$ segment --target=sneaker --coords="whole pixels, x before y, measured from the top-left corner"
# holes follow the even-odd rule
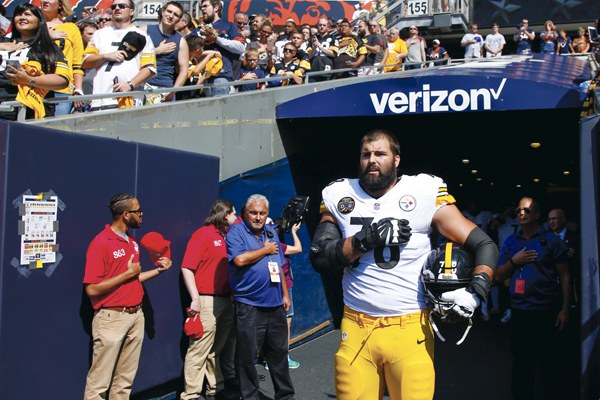
[[[300,365],[300,363],[296,361],[292,360],[292,358],[288,356],[288,363],[289,369],[295,369],[299,367]]]
[[[506,323],[510,321],[511,317],[511,309],[507,309],[504,315],[501,320],[502,323]]]
[[[265,362],[264,368],[266,369],[264,370],[269,370],[268,364]]]

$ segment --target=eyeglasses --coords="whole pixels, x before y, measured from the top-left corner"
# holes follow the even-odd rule
[[[107,22],[111,21],[111,18],[101,18],[97,21],[102,22]]]
[[[523,211],[527,214],[530,214],[532,210],[530,207],[527,207],[521,208],[520,207],[515,209],[515,213],[518,215],[522,213],[520,212]]]
[[[138,215],[139,217],[142,213],[143,214],[141,207],[137,210],[131,210],[125,211],[129,213],[134,213]]]
[[[117,9],[117,6],[120,10],[121,9],[129,8],[129,5],[124,3],[117,3],[119,4],[114,4],[110,6],[111,10],[113,10],[113,11]]]
[[[283,52],[294,52],[295,50],[287,48],[285,48],[284,47]]]
[[[256,62],[259,60],[257,59],[247,59],[247,62]]]

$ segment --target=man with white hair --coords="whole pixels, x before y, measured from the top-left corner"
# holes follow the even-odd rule
[[[230,227],[226,237],[230,284],[233,291],[235,324],[237,332],[236,354],[242,398],[246,400],[259,400],[259,378],[253,361],[262,348],[276,392],[275,399],[294,399],[294,390],[289,372],[288,355],[288,339],[286,313],[291,305],[286,284],[281,268],[285,261],[277,233],[273,227],[265,224],[269,211],[269,202],[265,196],[256,194],[249,197],[245,204],[244,221]]]

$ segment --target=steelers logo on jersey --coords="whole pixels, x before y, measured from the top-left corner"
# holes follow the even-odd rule
[[[413,196],[409,195],[405,195],[400,198],[399,205],[402,210],[406,212],[409,212],[415,209],[416,205],[416,200]]]
[[[340,213],[345,214],[347,214],[353,211],[355,207],[355,200],[350,197],[344,197],[339,201],[337,206]]]

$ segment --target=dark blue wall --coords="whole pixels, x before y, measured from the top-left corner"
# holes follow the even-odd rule
[[[218,194],[219,158],[126,142],[17,124],[0,123],[0,165],[5,165],[0,174],[1,225],[4,235],[0,244],[2,264],[0,274],[0,393],[2,398],[13,399],[28,397],[78,399],[82,398],[90,357],[92,308],[82,285],[86,251],[90,241],[112,220],[107,204],[113,195],[120,192],[132,193],[138,198],[144,211],[142,227],[132,233],[139,239],[148,232],[157,231],[171,242],[173,269],[145,284],[144,311],[146,315],[146,336],[134,389],[137,392],[180,376],[183,362],[180,346],[188,343],[182,336],[183,312],[179,269],[187,242],[194,231],[201,226]],[[63,258],[52,275],[46,276],[47,268],[32,271],[27,278],[11,265],[12,258],[19,258],[20,238],[17,234],[18,212],[11,203],[29,189],[33,194],[53,190],[67,206],[57,214],[60,225],[57,239]],[[147,253],[142,249],[141,261],[143,270],[152,269]]]

